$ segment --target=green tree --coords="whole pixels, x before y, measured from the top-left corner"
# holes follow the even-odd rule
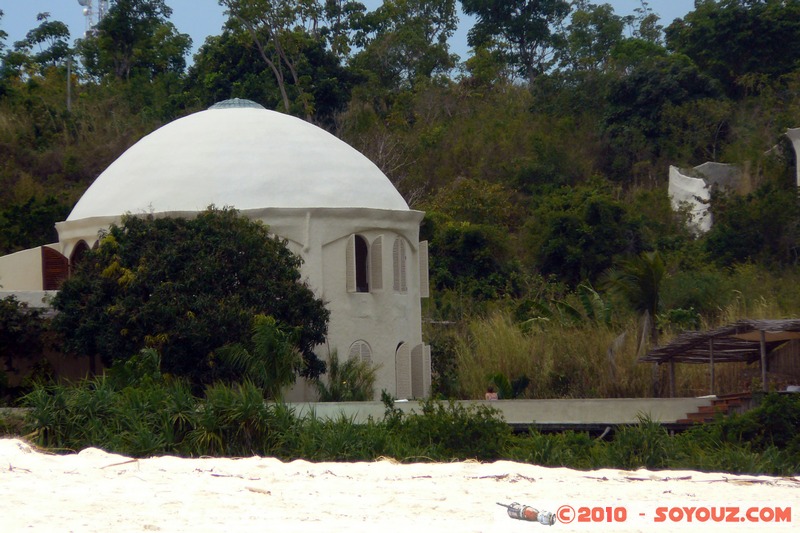
[[[475,224],[482,224],[507,227],[513,227],[517,225],[519,218],[519,212],[513,208],[513,191],[500,184],[490,183],[485,181],[467,178],[456,180],[440,190],[430,201],[430,209],[446,215],[454,220]]]
[[[494,299],[505,293],[517,267],[512,260],[508,231],[504,228],[487,224],[472,224],[468,222],[459,222],[439,213],[429,212],[423,224],[423,234],[430,240],[431,254],[430,272],[432,284],[439,290],[454,290],[479,300]]]
[[[772,183],[767,183],[751,194],[743,196],[718,191],[713,194],[710,210],[714,218],[714,224],[706,236],[704,243],[709,256],[719,265],[726,266],[752,261],[760,262],[772,266],[796,265],[800,238],[800,208],[794,188],[781,188]]]
[[[647,171],[652,169],[654,161],[662,155],[661,142],[668,130],[664,115],[665,108],[673,109],[699,100],[720,97],[719,85],[701,71],[685,56],[662,57],[656,57],[646,61],[633,68],[629,74],[612,83],[609,89],[607,113],[603,121],[604,130],[609,139],[612,151],[611,170],[614,176],[631,179],[630,170],[635,164],[649,164]]]
[[[69,43],[70,32],[66,24],[60,21],[50,21],[50,13],[45,12],[37,14],[37,21],[41,22],[37,27],[27,32],[25,39],[16,43],[14,47],[16,51],[24,53],[30,58],[33,68],[43,75],[48,68],[63,67],[72,53]]]
[[[110,76],[124,81],[139,76],[151,80],[165,73],[181,74],[185,70],[186,64],[185,58],[191,46],[191,38],[186,34],[179,33],[173,24],[168,20],[172,12],[164,0],[116,0],[104,18],[97,24],[97,31],[79,41],[78,47],[83,59],[84,68],[91,77],[101,79]]]
[[[576,8],[572,13],[570,23],[567,27],[565,45],[560,54],[562,66],[575,71],[601,72],[607,70],[612,51],[623,39],[623,32],[628,19],[615,14],[612,6],[608,4],[594,5],[585,0],[581,0],[575,4]]]
[[[448,73],[455,65],[456,57],[449,53],[448,40],[456,30],[457,18],[454,0],[388,0],[375,10],[358,18],[354,26],[356,30],[354,41],[362,50],[352,60],[352,68],[369,73],[379,87],[393,91],[409,89],[422,81]]]
[[[661,293],[662,285],[666,277],[666,268],[661,253],[656,252],[643,252],[633,258],[619,261],[617,265],[605,273],[603,283],[606,289],[612,293],[620,296],[639,313],[647,327],[647,332],[651,346],[656,346],[658,342],[658,329],[656,321],[656,316],[661,305]]]
[[[5,42],[8,36],[7,32],[0,28],[0,98],[6,95],[8,91],[6,76],[6,44]],[[2,21],[4,14],[0,8],[0,23]]]
[[[622,34],[626,26],[634,18],[617,16],[609,4],[596,5],[583,0],[573,2],[574,9],[563,34],[563,41],[556,54],[557,67],[538,77],[532,87],[537,98],[537,108],[565,117],[575,117],[578,109],[583,117],[579,121],[588,124],[596,123],[603,116],[607,103],[608,86],[618,75],[617,50],[630,40]]]
[[[603,274],[602,285],[613,295],[617,295],[627,302],[639,315],[642,333],[639,339],[639,353],[643,354],[648,342],[651,347],[658,346],[659,334],[659,328],[656,318],[661,305],[661,299],[662,287],[666,278],[666,266],[659,251],[642,252],[636,257],[619,261],[617,265]],[[659,367],[654,364],[652,370],[652,378],[653,396],[660,396],[659,381]]]
[[[315,377],[324,371],[324,364],[313,353],[313,348],[325,340],[329,313],[307,285],[300,280],[300,259],[287,249],[284,241],[269,236],[266,226],[238,216],[234,210],[209,209],[193,219],[124,216],[120,226],[113,225],[102,238],[100,248],[89,252],[54,300],[53,305],[59,312],[53,325],[63,337],[65,349],[78,355],[99,356],[106,365],[129,358],[147,346],[160,350],[162,372],[189,378],[196,386],[208,383],[215,378],[214,353],[222,346],[250,341],[252,317],[259,314],[272,316],[282,328],[297,330],[296,345],[304,357],[303,376]]]
[[[4,30],[0,29],[0,53],[1,55],[4,51],[5,47],[5,40],[7,39],[8,35]],[[1,22],[4,15],[4,12],[0,9],[0,20]]]
[[[796,71],[800,66],[800,0],[702,0],[695,2],[695,9],[684,17],[673,22],[666,30],[667,44],[670,49],[691,58],[703,72],[719,80],[723,85],[729,96],[742,96],[745,90],[744,78],[763,76],[772,79]]]
[[[265,64],[258,47],[250,35],[228,25],[220,35],[208,37],[195,56],[194,64],[189,68],[186,83],[186,92],[197,99],[206,107],[222,100],[234,97],[249,99],[261,103],[266,107],[276,109],[284,106],[283,96],[273,73]],[[301,55],[296,64],[300,86],[296,86],[291,80],[286,80],[284,90],[290,101],[290,112],[301,115],[312,110],[314,123],[332,126],[336,115],[345,109],[350,99],[350,92],[357,78],[350,71],[344,68],[336,55],[325,47],[325,41],[306,36],[299,43]],[[307,92],[305,101],[298,99],[303,91]]]
[[[602,272],[611,267],[614,259],[633,253],[638,253],[643,247],[640,222],[627,212],[625,203],[613,197],[608,186],[595,184],[573,188],[564,187],[542,199],[526,226],[526,241],[533,265],[546,275],[552,275],[574,287],[584,280],[595,282]]]
[[[519,67],[519,73],[530,81],[547,70],[554,60],[555,51],[560,45],[560,36],[556,29],[570,13],[570,4],[564,0],[461,0],[463,11],[467,14],[477,17],[477,21],[468,34],[468,43],[474,47],[492,45],[499,46],[504,52],[509,63]]]
[[[69,212],[69,207],[54,197],[50,196],[43,200],[32,197],[26,202],[12,204],[5,209],[0,210],[0,254],[5,254],[50,243],[56,242],[58,237],[55,227],[55,223],[66,219]]]
[[[310,92],[305,90],[305,83],[301,83],[299,65],[303,58],[304,41],[308,39],[321,40],[323,36],[317,31],[319,21],[324,12],[320,3],[316,0],[218,0],[220,5],[226,8],[230,26],[245,30],[256,45],[259,55],[272,73],[281,95],[281,99],[286,113],[292,113],[292,104],[287,87],[289,80],[299,92],[298,96],[306,117],[310,118],[313,113],[313,103],[310,99]]]
[[[0,358],[3,362],[3,367],[0,371],[0,392],[2,392],[2,385],[9,374],[19,374],[20,368],[16,365],[24,360],[29,361],[37,357],[41,358],[43,345],[42,335],[46,327],[41,311],[36,309],[31,309],[13,295],[0,299]],[[0,287],[2,287],[2,279],[0,279]]]

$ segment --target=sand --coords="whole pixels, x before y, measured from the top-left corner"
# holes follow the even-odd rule
[[[0,439],[0,530],[4,532],[96,532],[156,531],[171,532],[283,532],[338,531],[402,532],[631,531],[795,531],[800,520],[800,477],[745,476],[684,471],[613,470],[578,471],[502,461],[491,463],[472,462],[401,464],[391,461],[340,463],[283,462],[270,457],[185,459],[166,456],[137,460],[91,448],[73,455],[53,455],[38,451],[19,439]],[[525,504],[560,516],[553,526],[511,519],[497,502]]]

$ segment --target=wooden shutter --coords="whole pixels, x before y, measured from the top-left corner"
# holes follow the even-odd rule
[[[407,292],[406,250],[405,241],[399,237],[395,239],[393,247],[393,273],[394,277],[393,284],[393,289],[397,292]]]
[[[42,256],[42,270],[43,290],[58,290],[63,282],[69,275],[69,260],[63,255],[49,247],[41,246]]]
[[[372,364],[372,353],[369,344],[363,340],[358,340],[351,345],[348,356],[348,359],[356,359],[369,364]]]
[[[346,247],[346,290],[351,293],[356,292],[356,269],[355,246],[355,235],[351,235],[348,239]]]
[[[411,351],[411,362],[412,392],[414,398],[420,398],[424,397],[424,389],[423,372],[424,360],[423,345],[421,344],[415,346]]]
[[[400,243],[401,254],[400,259],[401,285],[400,289],[403,293],[407,292],[408,288],[407,283],[407,263],[406,244],[404,240],[401,240]]]
[[[382,246],[383,236],[379,236],[372,242],[370,253],[371,288],[373,290],[381,290],[383,287]]]
[[[370,346],[363,340],[360,347],[360,357],[361,361],[372,365],[372,354]]]
[[[428,298],[430,290],[429,287],[429,272],[428,249],[428,241],[421,241],[419,244],[419,250],[420,298]]]
[[[393,245],[392,257],[393,271],[393,290],[399,293],[400,289],[400,262],[399,257],[400,253],[399,250],[400,242],[398,238],[395,238]]]

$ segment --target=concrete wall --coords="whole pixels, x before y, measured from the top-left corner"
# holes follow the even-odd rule
[[[686,417],[687,413],[696,412],[700,406],[711,405],[711,397],[696,398],[572,399],[473,401],[459,402],[465,404],[487,405],[500,411],[507,422],[513,424],[633,424],[637,423],[639,415],[647,415],[654,421],[664,423],[673,423]],[[335,418],[343,414],[348,417],[354,417],[357,422],[365,422],[369,418],[382,419],[386,407],[380,402],[342,402],[340,403],[299,403],[291,404],[298,416],[314,413],[320,418]],[[394,406],[405,412],[422,412],[418,401],[407,402],[395,402]]]
[[[45,291],[41,290],[35,291],[10,291],[0,290],[0,300],[9,296],[14,296],[19,302],[27,304],[29,308],[46,309],[50,307],[50,300],[56,295],[58,291]]]
[[[39,291],[43,290],[42,260],[42,253],[41,246],[0,257],[0,290],[15,291]]]
[[[325,362],[335,350],[341,362],[347,359],[352,344],[362,340],[370,347],[373,365],[377,367],[375,390],[376,400],[382,389],[397,396],[395,356],[398,345],[406,343],[410,350],[422,344],[420,285],[419,226],[423,213],[414,211],[397,211],[366,209],[336,209],[324,208],[306,209],[270,209],[244,211],[248,217],[259,219],[269,226],[271,232],[289,240],[289,249],[303,257],[302,276],[331,312],[326,345],[318,347],[316,354]],[[370,283],[370,292],[347,292],[347,242],[353,234],[361,235],[369,244],[369,255],[378,253],[374,243],[381,237],[380,261],[373,262],[371,257],[367,260]],[[406,267],[407,291],[401,292],[393,290],[393,242],[398,237],[406,243]],[[296,385],[285,394],[288,401],[315,400],[316,394],[305,380],[299,379]],[[375,273],[370,270],[380,264],[382,282],[379,288],[374,285]],[[430,365],[422,374],[430,381]]]
[[[684,205],[688,205],[691,218],[690,223],[694,230],[700,233],[704,233],[710,230],[712,223],[712,218],[708,210],[708,202],[710,198],[710,193],[704,180],[683,174],[680,169],[674,166],[670,166],[668,191],[673,209],[680,210]]]

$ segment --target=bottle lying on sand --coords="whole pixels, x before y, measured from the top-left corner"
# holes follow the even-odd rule
[[[539,510],[529,506],[522,505],[516,502],[509,504],[505,504],[497,502],[497,504],[506,508],[509,516],[515,519],[536,522],[545,525],[553,525],[555,522],[555,516],[553,513]]]

